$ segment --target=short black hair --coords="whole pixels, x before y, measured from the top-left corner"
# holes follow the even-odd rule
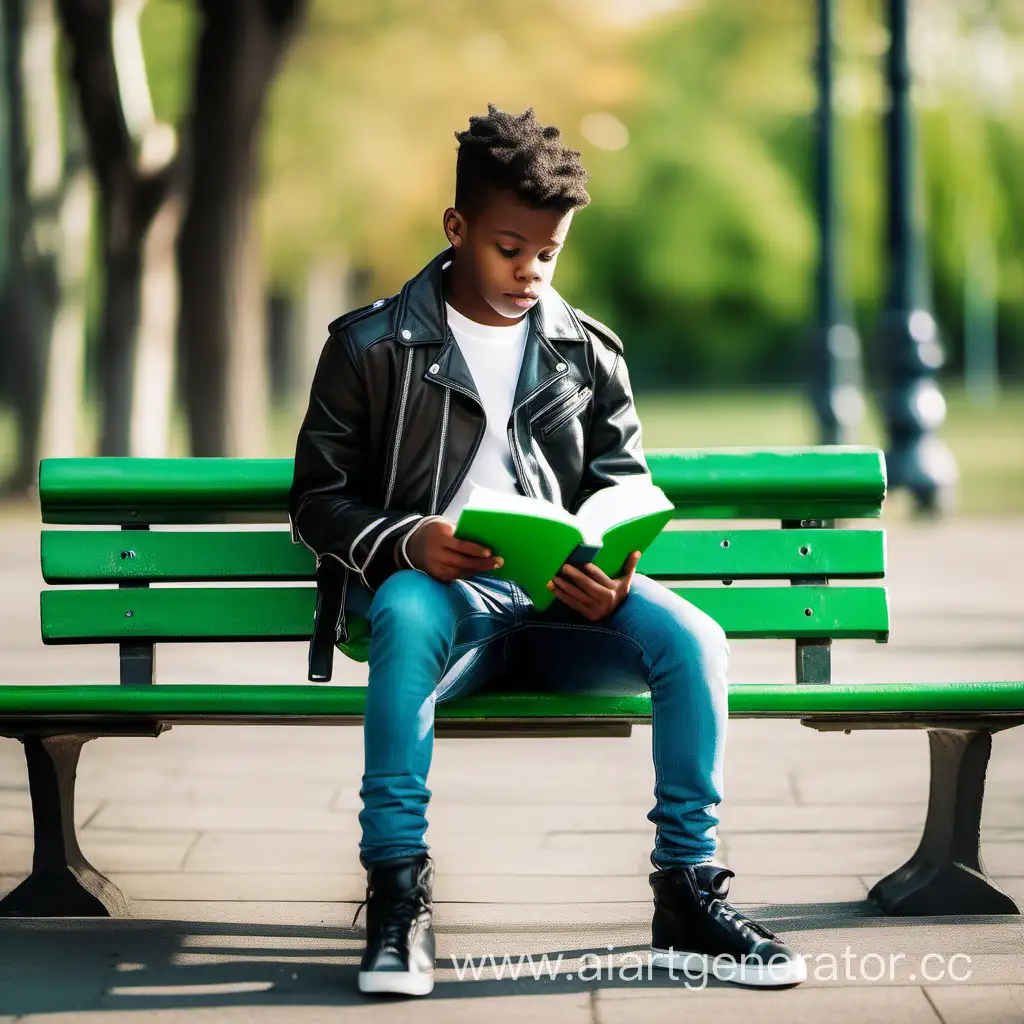
[[[455,133],[459,145],[456,168],[455,207],[463,211],[482,198],[488,190],[501,189],[514,192],[521,200],[532,206],[564,212],[586,206],[591,200],[584,186],[588,176],[580,161],[581,151],[566,148],[562,143],[560,129],[554,126],[541,126],[532,107],[517,116],[488,104],[488,115],[471,116],[468,130]]]

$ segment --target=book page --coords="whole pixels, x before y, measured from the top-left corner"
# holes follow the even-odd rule
[[[501,512],[557,521],[575,526],[579,526],[574,515],[567,510],[553,502],[527,496],[500,491],[474,484],[471,488],[470,495],[464,509]]]
[[[674,507],[662,490],[651,482],[649,477],[639,475],[634,477],[623,477],[615,485],[603,488],[586,500],[575,514],[587,544],[600,545],[605,532],[618,525],[659,512],[671,512]]]

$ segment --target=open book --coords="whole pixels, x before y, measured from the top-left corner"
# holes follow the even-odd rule
[[[525,590],[537,609],[544,609],[556,599],[546,586],[566,562],[582,567],[590,561],[612,578],[619,576],[630,553],[647,549],[672,515],[674,507],[661,489],[644,476],[622,477],[617,484],[601,489],[584,502],[575,514],[549,501],[474,486],[456,524],[455,537],[480,543],[505,560],[503,566],[487,573],[515,581]]]

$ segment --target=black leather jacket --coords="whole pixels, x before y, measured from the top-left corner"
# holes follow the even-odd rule
[[[485,417],[470,371],[446,323],[441,272],[453,253],[446,249],[395,294],[333,321],[312,384],[309,406],[298,435],[289,507],[293,541],[304,543],[317,556],[318,604],[310,655],[310,679],[329,679],[333,645],[348,638],[344,612],[345,591],[353,573],[373,591],[398,568],[411,568],[400,542],[427,515],[440,513],[459,487],[484,434]],[[527,495],[548,499],[572,511],[616,477],[648,472],[621,343],[612,331],[567,304],[549,287],[529,313],[529,329],[507,432],[520,489]]]

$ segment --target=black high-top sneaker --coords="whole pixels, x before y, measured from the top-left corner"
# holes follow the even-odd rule
[[[435,943],[432,922],[433,861],[427,853],[367,865],[367,896],[362,906],[366,907],[366,947],[361,960],[358,982],[360,992],[424,995],[432,991],[434,983]]]
[[[656,870],[649,875],[655,906],[652,927],[652,966],[679,971],[682,981],[710,974],[719,979],[744,985],[764,987],[794,985],[807,979],[806,961],[766,928],[739,913],[725,898],[734,872],[718,865],[702,864],[692,867],[676,867]]]

